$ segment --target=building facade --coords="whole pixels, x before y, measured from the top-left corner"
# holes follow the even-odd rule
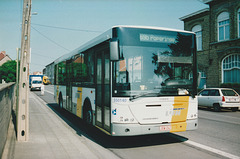
[[[209,87],[220,87],[222,83],[236,83],[240,84],[240,0],[202,0],[205,4],[209,5],[209,8],[203,9],[180,18],[184,23],[184,29],[190,31],[196,32],[197,55],[198,59],[198,68],[201,73],[201,79],[200,88]]]
[[[13,60],[7,55],[5,51],[1,51],[3,52],[0,52],[0,66],[1,66],[8,61],[9,61]]]

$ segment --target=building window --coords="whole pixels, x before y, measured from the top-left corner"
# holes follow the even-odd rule
[[[201,72],[199,72],[201,76],[200,81],[198,81],[199,83],[198,88],[201,89],[207,88],[206,87],[206,76],[205,72],[204,72],[200,70],[199,71]],[[193,75],[191,72],[189,75],[189,80],[193,80]]]
[[[238,10],[238,17],[237,15],[238,19],[238,36],[240,39],[240,7]]]
[[[201,89],[206,88],[206,76],[205,72],[202,72],[201,70],[200,74],[201,72],[201,76],[199,86],[200,87],[197,87]]]
[[[202,29],[201,25],[197,25],[193,27],[192,30],[194,33],[195,31],[196,37],[197,51],[201,51],[202,49]]]
[[[234,54],[230,55],[224,58],[222,62],[222,82],[225,83],[240,83],[240,54]]]
[[[229,40],[230,38],[230,34],[229,19],[229,13],[227,12],[222,12],[218,17],[217,19],[218,23],[218,41],[220,41]]]

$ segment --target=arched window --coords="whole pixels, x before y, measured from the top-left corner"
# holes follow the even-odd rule
[[[230,34],[229,19],[229,13],[227,12],[223,12],[218,16],[217,20],[218,24],[218,41],[222,41],[230,39]]]
[[[201,51],[202,49],[202,29],[201,25],[195,25],[192,29],[193,33],[194,31],[196,35],[196,37],[197,51]]]
[[[237,16],[238,22],[238,36],[240,39],[240,9],[239,7]]]
[[[222,82],[225,83],[240,83],[240,54],[234,54],[230,55],[224,58],[222,62]]]

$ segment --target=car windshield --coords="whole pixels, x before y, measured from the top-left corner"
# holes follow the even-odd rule
[[[231,90],[222,90],[223,95],[226,96],[238,96],[238,95],[235,91]]]
[[[173,55],[171,50],[168,48],[146,47],[129,46],[124,46],[122,50],[123,52],[123,59],[115,63],[114,70],[113,92],[113,96],[128,96],[135,97],[144,96],[149,97],[165,95],[182,95],[191,94],[193,86],[192,81],[192,58],[191,53],[185,54]]]

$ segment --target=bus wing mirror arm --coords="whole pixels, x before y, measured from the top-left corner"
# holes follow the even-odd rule
[[[117,39],[111,39],[110,42],[110,60],[113,61],[118,61],[119,59],[120,54],[119,47],[119,43]]]

